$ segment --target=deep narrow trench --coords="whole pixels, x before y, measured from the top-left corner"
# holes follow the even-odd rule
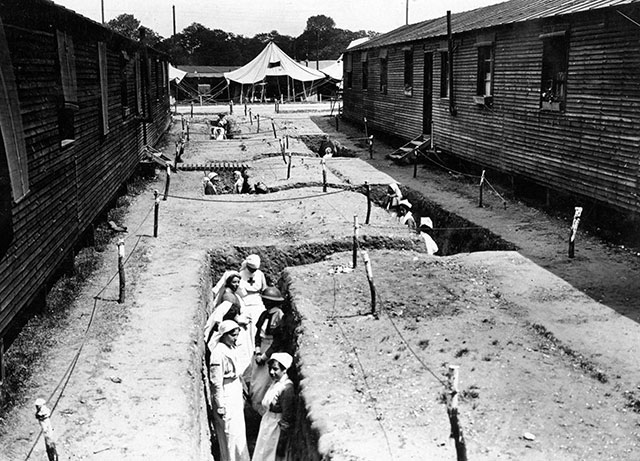
[[[265,274],[268,284],[280,287],[285,299],[283,306],[285,317],[285,337],[286,351],[295,357],[298,341],[298,335],[301,317],[294,308],[281,278],[285,268],[316,263],[335,253],[352,251],[352,237],[346,237],[339,240],[294,245],[246,246],[234,246],[210,251],[210,280],[212,286],[226,270],[239,268],[243,260],[250,254],[258,254],[261,260],[261,269]],[[437,225],[435,237],[440,248],[438,255],[446,256],[464,252],[508,250],[515,250],[515,246],[487,229],[480,229],[474,224],[440,207],[427,199],[420,193],[406,188],[401,192],[413,203],[413,212],[416,217],[429,216]],[[301,373],[294,361],[294,365],[289,371],[289,375],[295,385],[297,398],[296,424],[304,426],[304,430],[296,430],[297,435],[302,434],[304,439],[296,441],[295,447],[297,459],[319,460],[317,449],[317,435],[306,413],[303,399],[298,392]],[[379,249],[425,251],[419,239],[363,236],[359,243],[361,248],[370,250]],[[247,405],[245,409],[245,417],[249,450],[253,450],[260,423],[260,416]],[[371,200],[377,206],[382,206],[385,199],[386,186],[372,186],[371,191]],[[216,438],[212,430],[211,438],[214,457],[218,460]]]

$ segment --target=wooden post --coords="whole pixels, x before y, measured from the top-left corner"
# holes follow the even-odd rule
[[[189,141],[190,129],[189,123],[187,123],[186,128],[186,140]]]
[[[569,258],[574,258],[575,254],[574,252],[575,248],[575,239],[581,215],[583,208],[581,207],[575,207],[574,217],[571,228],[569,244],[569,249],[568,254]]]
[[[249,107],[249,116],[250,124],[252,127],[253,123],[252,111]]]
[[[275,124],[273,119],[271,119],[272,128],[274,136],[274,139],[277,139],[277,134]]]
[[[233,100],[230,100],[229,105],[230,111],[230,115],[234,114],[233,113],[233,109],[234,103],[233,105]]]
[[[159,209],[160,201],[159,194],[158,190],[154,190],[154,198],[155,202],[154,207],[154,230],[153,235],[156,239],[158,235],[158,227]]]
[[[368,138],[368,128],[367,119],[368,118],[364,117],[364,124],[365,138]]]
[[[323,157],[321,160],[322,169],[323,185],[323,192],[327,192],[327,178],[326,165],[326,161]]]
[[[274,101],[274,112],[277,113],[278,111],[278,101],[276,98]]]
[[[415,148],[413,152],[414,154],[414,165],[413,174],[413,178],[416,178],[417,176],[418,155],[418,153],[417,148],[416,150]]]
[[[35,405],[36,409],[36,413],[35,415],[40,425],[44,438],[47,455],[49,461],[58,461],[58,457],[53,430],[50,419],[51,411],[46,405],[46,401],[40,398],[36,400]]]
[[[335,127],[336,131],[339,131],[339,118],[337,114],[336,113],[335,120]]]
[[[367,250],[362,250],[363,255],[367,277],[369,283],[371,295],[371,313],[377,320],[378,316],[376,310],[376,291],[373,279],[371,263]]]
[[[118,248],[118,261],[119,283],[119,296],[118,303],[123,304],[125,301],[125,288],[126,282],[125,278],[124,263],[125,250],[124,245],[124,240],[120,239],[117,244]]]
[[[244,114],[246,118],[247,115],[247,104],[245,100],[244,105]]]
[[[352,261],[354,270],[357,266],[358,242],[358,216],[354,214],[354,218],[353,249],[353,257]]]
[[[258,114],[256,115],[257,121],[257,133],[261,132],[260,131],[260,115]]]
[[[163,201],[166,201],[169,192],[171,175],[171,169],[169,165],[167,165],[166,176],[165,190],[164,192]]]
[[[190,104],[190,117],[193,118],[193,113],[194,107],[193,100]]]
[[[184,132],[185,128],[185,123],[184,114],[181,114],[181,120],[182,128],[182,132]]]
[[[287,180],[290,179],[291,173],[292,155],[290,151],[288,154],[288,161],[287,176]]]
[[[449,365],[449,390],[447,410],[449,416],[451,428],[451,435],[454,440],[458,461],[467,461],[466,449],[466,445],[462,429],[459,424],[458,411],[458,372],[459,366],[455,365]]]
[[[479,185],[479,207],[483,207],[483,188],[485,180],[485,171],[487,170],[482,170],[482,172]]]
[[[283,139],[278,139],[281,150],[281,152],[283,160],[284,163],[287,164],[286,151],[285,147],[285,143]]]
[[[373,159],[373,135],[370,135],[368,139],[368,145],[369,149],[370,159]]]
[[[367,226],[370,222],[370,216],[372,207],[371,198],[371,192],[369,183],[365,180],[365,185],[367,201],[367,211],[365,223]]]
[[[289,135],[287,134],[285,138],[286,140],[286,149],[289,149]]]

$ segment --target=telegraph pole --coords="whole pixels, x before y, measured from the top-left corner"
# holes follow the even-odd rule
[[[173,36],[177,35],[176,34],[176,22],[175,9],[175,5],[172,6],[173,16]]]
[[[408,25],[409,13],[409,0],[406,0],[406,25]]]
[[[102,24],[105,24],[104,7],[104,0],[101,0],[101,14]]]

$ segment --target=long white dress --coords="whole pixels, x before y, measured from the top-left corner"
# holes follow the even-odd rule
[[[248,330],[252,351],[254,347],[254,340],[256,333],[256,324],[261,314],[265,309],[262,299],[261,293],[267,286],[266,278],[263,272],[259,268],[253,272],[246,268],[243,268],[239,271],[241,279],[240,285],[245,308],[243,312],[249,320]]]
[[[243,388],[237,370],[236,348],[232,348],[223,343],[219,342],[211,349],[209,369],[209,375],[212,398],[213,414],[213,422],[220,449],[220,461],[249,461],[244,414]],[[216,409],[225,408],[225,415],[220,415]]]
[[[293,384],[289,378],[285,373],[280,380],[271,384],[264,397],[262,403],[264,407],[268,409],[262,417],[254,451],[252,457],[252,461],[276,461],[284,458],[277,456],[277,451],[278,443],[280,438],[283,413],[286,409],[283,404],[283,396],[285,392],[289,392],[292,397],[293,393]],[[274,407],[278,407],[278,411],[274,411]]]

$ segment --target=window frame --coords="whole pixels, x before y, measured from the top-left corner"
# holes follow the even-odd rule
[[[388,57],[385,55],[380,57],[380,92],[385,95],[388,94]]]
[[[440,53],[441,68],[440,71],[440,98],[445,99],[449,98],[449,54],[448,50],[441,50]]]
[[[487,45],[481,45],[477,47],[478,52],[477,55],[478,62],[476,95],[484,97],[493,97],[494,85],[494,69],[495,61],[494,48],[492,44]]]
[[[413,97],[414,63],[414,57],[413,48],[403,48],[404,62],[404,95],[408,97]]]
[[[361,83],[361,87],[363,91],[367,91],[369,86],[369,64],[368,55],[367,51],[363,51],[361,57],[361,75],[362,79]]]
[[[567,94],[567,85],[569,65],[569,48],[570,44],[568,35],[566,31],[560,31],[540,35],[542,42],[542,52],[540,92],[540,109],[547,111],[562,112],[566,110]]]

